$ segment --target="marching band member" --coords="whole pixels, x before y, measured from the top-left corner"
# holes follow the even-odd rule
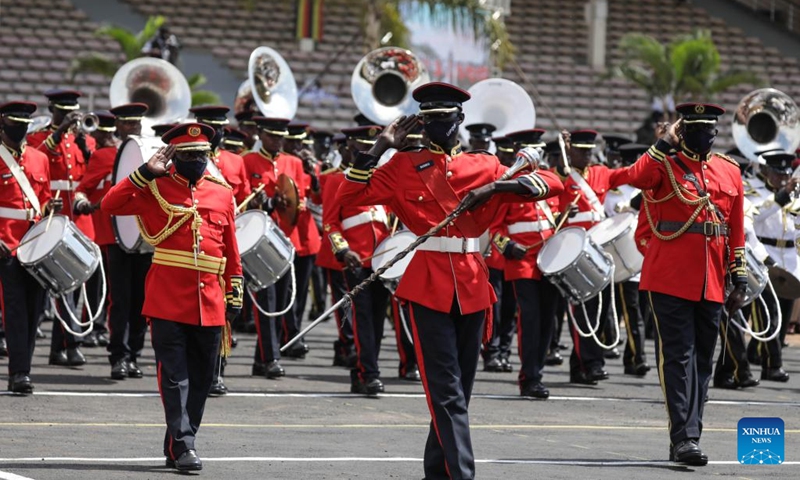
[[[495,299],[480,252],[477,237],[488,228],[502,201],[536,200],[560,193],[562,187],[556,176],[547,172],[534,173],[509,181],[495,181],[506,171],[492,155],[463,153],[458,142],[458,126],[464,120],[460,105],[471,97],[466,91],[444,83],[428,83],[413,91],[413,98],[420,103],[420,112],[430,147],[399,152],[384,166],[376,168],[379,157],[390,147],[397,147],[419,120],[417,116],[401,117],[384,130],[369,152],[358,155],[339,191],[339,203],[351,205],[386,204],[413,233],[420,235],[441,221],[462,202],[471,211],[456,219],[418,248],[395,294],[408,303],[415,347],[432,420],[425,451],[424,470],[427,479],[457,479],[474,478],[475,472],[467,409],[475,376],[485,319]]]
[[[243,277],[235,233],[233,195],[230,186],[205,173],[215,131],[205,124],[189,123],[175,127],[162,137],[165,144],[149,161],[111,189],[102,201],[102,209],[113,215],[138,215],[144,237],[155,246],[152,266],[148,272],[143,313],[148,319],[156,358],[160,393],[166,416],[164,451],[167,466],[182,471],[202,470],[202,464],[195,450],[195,437],[200,426],[222,340],[227,341],[222,334],[223,326],[235,317],[242,305]],[[173,168],[167,169],[168,160],[173,160]]]
[[[363,281],[373,273],[371,257],[380,243],[389,236],[386,213],[383,207],[373,205],[357,206],[337,201],[336,195],[345,179],[344,175],[338,175],[326,181],[327,197],[333,194],[334,200],[323,211],[324,231],[329,240],[336,259],[344,266],[343,271],[346,290],[350,290]],[[378,360],[389,297],[389,292],[381,281],[375,281],[353,299],[351,316],[356,355],[356,365],[351,371],[351,393],[374,395],[384,392],[384,386],[380,378]],[[371,148],[382,128],[376,125],[342,129],[351,145],[353,153],[364,152]]]
[[[168,131],[178,125],[178,123],[167,123],[161,124],[152,125],[151,128],[153,131],[155,136],[160,138]]]
[[[569,133],[568,151],[569,159],[572,168],[570,172],[560,172],[564,178],[564,190],[559,199],[562,211],[569,216],[566,222],[566,226],[579,226],[588,230],[605,218],[603,202],[609,190],[628,183],[628,172],[626,168],[613,170],[603,165],[592,165],[592,153],[596,145],[597,132],[592,130],[580,130]],[[593,385],[608,378],[603,351],[594,339],[580,336],[570,321],[573,343],[573,348],[570,358],[570,382],[575,383]],[[602,290],[602,310],[598,312],[600,300],[598,295],[585,303],[586,309],[574,308],[575,319],[583,331],[588,331],[599,314],[599,324],[596,332],[605,332],[610,302],[611,285]]]
[[[96,150],[91,159],[91,164],[76,191],[75,211],[79,214],[86,215],[91,214],[95,219],[97,241],[108,258],[109,314],[110,341],[108,348],[112,379],[141,378],[143,373],[136,363],[144,346],[147,329],[146,320],[141,311],[145,300],[145,280],[152,261],[152,253],[147,252],[133,253],[126,252],[117,244],[112,225],[111,214],[100,209],[101,202],[111,188],[112,175],[118,150],[117,144]],[[141,135],[141,121],[148,109],[142,102],[116,106],[110,112],[114,117],[114,129],[117,137],[124,142],[132,135]],[[104,116],[99,116],[103,129]]]
[[[74,191],[86,171],[86,163],[95,147],[94,139],[82,133],[73,134],[72,130],[81,117],[78,100],[82,93],[72,90],[55,89],[44,92],[49,102],[48,107],[52,114],[52,119],[49,127],[30,134],[27,140],[30,146],[38,149],[47,155],[50,163],[51,189],[54,197],[59,190],[64,199],[65,213],[88,238],[94,239],[94,229],[91,216],[74,216]],[[58,320],[54,318],[49,361],[50,365],[77,366],[85,364],[86,360],[79,348],[80,340],[68,332]],[[60,311],[64,308],[74,308],[74,296],[67,296],[69,305],[65,305],[59,301],[56,306]],[[79,331],[80,327],[63,312],[62,317],[67,318],[73,331]]]
[[[488,152],[492,139],[492,133],[497,129],[494,125],[487,123],[479,123],[475,124],[471,124],[464,127],[469,133],[469,143],[470,151],[484,151]]]
[[[639,283],[640,275],[638,274],[625,282],[615,283],[616,294],[615,299],[617,312],[621,313],[625,325],[627,340],[623,356],[624,374],[642,377],[651,369],[646,360],[644,348],[644,323],[639,302]],[[607,192],[604,204],[605,213],[609,218],[625,212],[637,212],[630,205],[632,198],[639,193],[638,189],[629,185],[621,185]],[[627,141],[619,146],[616,151],[618,155],[617,163],[619,168],[629,167],[643,154],[647,151],[648,146]],[[608,144],[610,138],[614,139],[618,137],[604,137]],[[609,154],[607,158],[612,158]]]
[[[0,185],[0,306],[5,334],[7,339],[8,367],[8,391],[19,394],[31,394],[34,388],[30,376],[38,322],[44,306],[45,292],[40,283],[19,263],[16,254],[22,238],[30,228],[33,222],[52,209],[58,213],[63,206],[63,199],[52,199],[51,195],[48,158],[45,154],[26,145],[25,138],[31,115],[36,111],[36,104],[28,102],[11,102],[0,105],[0,177],[3,181]]]
[[[219,148],[228,151],[237,155],[240,155],[246,150],[245,143],[247,139],[247,135],[239,129],[229,126],[225,126],[223,130],[223,138]]]
[[[259,138],[259,129],[253,118],[257,114],[252,111],[244,111],[234,114],[237,121],[237,129],[245,133],[246,137],[244,141],[244,151],[249,152],[253,151],[253,147]]]
[[[735,161],[710,151],[716,137],[717,119],[725,110],[711,104],[681,104],[676,109],[682,116],[630,169],[630,185],[647,191],[642,209],[652,232],[647,245],[639,289],[647,292],[657,334],[657,351],[659,375],[667,407],[670,430],[670,460],[696,466],[707,465],[708,459],[699,446],[704,405],[710,378],[720,315],[724,300],[726,309],[732,316],[744,302],[747,278],[743,221],[743,188],[738,166]],[[730,275],[734,288],[725,301],[726,273]]]

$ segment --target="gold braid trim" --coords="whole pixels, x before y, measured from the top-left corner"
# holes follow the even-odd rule
[[[710,203],[710,195],[699,197],[685,188],[676,181],[672,167],[668,159],[665,159],[664,164],[671,184],[673,188],[672,192],[661,199],[656,199],[643,191],[644,208],[651,230],[655,237],[663,241],[671,241],[685,233],[695,221],[700,214],[703,208],[708,208]],[[685,224],[677,231],[669,235],[664,235],[659,232],[652,218],[649,206],[650,203],[656,204],[665,202],[673,197],[677,197],[684,205],[695,206],[697,207]],[[697,197],[696,199],[687,198],[684,193]]]
[[[213,176],[209,175],[205,175],[203,178],[207,180],[220,185],[227,188],[227,189],[231,190],[233,189],[231,185],[226,182],[225,180],[219,179]]]
[[[151,181],[149,185],[151,191],[163,211],[168,214],[168,219],[164,228],[158,233],[154,235],[150,235],[147,231],[140,217],[136,216],[137,225],[144,240],[149,244],[153,246],[157,246],[173,234],[191,218],[193,218],[192,229],[195,237],[194,246],[196,249],[198,232],[199,228],[202,223],[202,219],[198,214],[196,206],[188,207],[181,207],[172,205],[161,196],[155,181]],[[173,218],[178,217],[178,218],[173,225]]]

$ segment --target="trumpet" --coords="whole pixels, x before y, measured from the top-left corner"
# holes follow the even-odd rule
[[[94,132],[98,128],[99,124],[99,120],[97,116],[93,113],[86,113],[79,117],[77,117],[72,127],[71,128],[79,130],[87,134]]]

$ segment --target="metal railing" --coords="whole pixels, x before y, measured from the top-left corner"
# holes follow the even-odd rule
[[[772,22],[780,25],[791,32],[800,32],[800,1],[776,0],[732,0],[735,2],[745,6],[757,12],[763,12],[768,14],[769,18]]]

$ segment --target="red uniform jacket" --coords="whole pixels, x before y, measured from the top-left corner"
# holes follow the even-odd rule
[[[657,292],[693,301],[704,299],[721,303],[725,296],[725,277],[730,262],[744,260],[744,238],[743,186],[738,166],[731,160],[712,154],[707,161],[695,161],[680,153],[676,154],[704,186],[714,204],[720,209],[730,230],[728,238],[730,253],[726,251],[726,238],[722,236],[707,236],[697,233],[684,233],[673,240],[665,241],[652,234],[646,249],[640,285],[641,290]],[[668,156],[669,146],[660,140],[630,168],[630,184],[645,191],[646,198],[659,200],[675,192],[668,175],[669,166],[685,197],[697,199],[697,192],[692,182],[684,178],[684,172],[673,157]],[[667,201],[660,203],[643,202],[641,216],[647,221],[645,208],[649,209],[655,220],[685,224],[697,207],[685,204],[674,196]],[[694,222],[717,221],[704,207]],[[743,263],[739,263],[731,272],[738,275],[742,272],[736,270],[745,268]],[[671,235],[670,231],[661,235]]]
[[[234,153],[222,149],[218,149],[215,154],[210,156],[211,159],[219,169],[223,177],[232,188],[234,197],[238,206],[244,199],[251,194],[250,184],[247,179],[247,175],[242,157]]]
[[[94,205],[99,204],[111,187],[113,170],[118,148],[117,146],[100,148],[94,151],[90,159],[90,165],[75,191],[76,195],[81,193],[87,197],[88,201]],[[91,215],[95,234],[94,242],[100,246],[117,244],[112,223],[111,215],[97,208]]]
[[[150,181],[142,171],[147,166],[142,166],[127,178],[111,188],[102,201],[102,210],[113,215],[138,215],[147,233],[155,235],[167,226],[168,214],[154,195],[153,185],[168,204],[187,208],[195,205],[201,221],[196,240],[192,228],[194,220],[190,219],[158,245],[145,284],[145,299],[142,314],[149,317],[202,326],[225,326],[226,301],[240,307],[241,298],[231,300],[231,289],[241,291],[242,271],[235,232],[233,197],[230,188],[214,182],[208,174],[192,188],[186,179],[176,173]],[[198,264],[215,272],[193,269],[195,245],[201,256]],[[224,268],[214,265],[224,258]]]
[[[343,225],[343,221],[362,215],[368,215],[375,216],[383,208],[372,206],[359,206],[337,202],[336,196],[341,184],[346,181],[344,175],[340,173],[335,173],[327,180],[323,197],[323,228],[334,254],[348,248],[359,255],[363,259],[371,257],[380,243],[389,236],[389,229],[386,223],[379,221],[373,221],[348,228]],[[366,260],[361,263],[363,267],[371,268],[372,260]],[[382,218],[386,219],[384,210]]]
[[[497,180],[506,170],[495,156],[479,153],[463,153],[457,147],[450,154],[423,149],[397,152],[389,162],[372,173],[353,167],[339,190],[338,203],[352,205],[386,204],[415,235],[422,235],[445,218],[468,192]],[[396,296],[441,312],[450,312],[455,298],[461,313],[466,314],[488,309],[496,299],[488,280],[488,271],[480,252],[460,254],[425,251],[417,251],[399,285]],[[511,201],[532,201],[538,198],[504,194],[494,196],[490,201],[471,212],[465,213],[466,219],[459,219],[439,232],[436,236],[476,238],[489,228],[501,203]],[[548,172],[538,172],[527,177],[545,191],[544,196],[559,195],[564,187],[558,177]],[[423,175],[433,175],[433,183],[425,183]],[[441,205],[432,192],[440,198],[446,198],[446,205]]]
[[[306,196],[310,194],[310,177],[303,172],[302,160],[294,156],[281,152],[274,159],[268,154],[263,151],[249,153],[244,158],[246,173],[249,180],[251,189],[255,190],[260,184],[265,184],[264,192],[270,197],[275,194],[278,176],[283,173],[292,178],[296,183],[301,201],[301,207],[296,226],[284,224],[275,214],[273,218],[291,241],[295,248],[297,256],[306,256],[316,254],[320,248],[320,235],[313,218],[308,210],[304,206]]]
[[[508,237],[494,236],[493,245],[498,249],[505,249],[509,240],[526,247],[535,245],[521,260],[507,259],[504,268],[504,276],[507,281],[522,279],[541,279],[542,275],[537,266],[538,253],[543,246],[542,242],[553,235],[554,226],[547,217],[543,208],[537,203],[515,203],[502,204],[498,212],[498,218],[500,218]],[[509,233],[509,228],[516,224],[533,222],[539,225],[540,232]]]
[[[59,144],[55,144],[52,138],[53,129],[43,129],[28,135],[27,140],[29,145],[45,153],[49,159],[50,165],[50,177],[52,194],[55,195],[57,190],[61,190],[60,198],[63,198],[64,206],[63,213],[73,220],[80,230],[90,238],[94,240],[94,228],[91,216],[73,216],[74,191],[85,173],[86,167],[86,162],[83,157],[83,153],[75,142],[75,136],[68,132],[63,135]],[[87,146],[90,151],[94,151],[95,141],[92,137],[86,136]]]
[[[584,172],[584,177],[589,186],[595,193],[598,199],[601,213],[603,210],[603,204],[608,190],[628,183],[628,168],[612,169],[602,165],[591,165]],[[567,219],[565,226],[579,226],[588,229],[601,221],[602,217],[581,222],[580,217],[593,211],[592,205],[579,186],[571,176],[565,176],[564,181],[564,190],[559,199],[559,203],[562,209],[567,209],[578,194],[580,196],[577,202],[578,216]]]
[[[326,205],[331,205],[335,202],[336,194],[341,183],[340,181],[330,182],[337,177],[343,179],[344,175],[340,169],[327,174],[319,175],[320,183],[322,203],[321,204],[323,211],[323,222],[326,209]],[[328,235],[322,235],[320,250],[316,257],[315,264],[320,267],[340,271],[343,269],[343,265],[336,260]],[[328,188],[329,183],[335,183],[335,188]]]
[[[51,198],[49,183],[49,167],[46,155],[35,149],[23,146],[22,156],[8,148],[22,169],[39,201],[40,208],[44,208]],[[25,197],[18,183],[4,162],[0,159],[0,208],[4,208],[17,210],[30,209],[31,205]],[[11,249],[15,249],[32,224],[29,220],[7,218],[0,214],[0,239]],[[34,217],[30,220],[38,220],[38,217]],[[12,255],[17,255],[15,250]]]

